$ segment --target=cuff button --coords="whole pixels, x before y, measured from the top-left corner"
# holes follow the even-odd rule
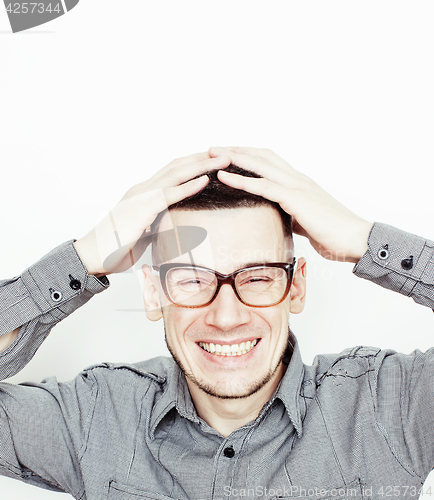
[[[62,300],[63,296],[61,292],[55,290],[51,288],[49,290],[51,293],[51,299],[56,302]]]
[[[81,282],[79,280],[75,280],[75,279],[70,282],[70,287],[74,290],[79,290],[81,287]]]
[[[413,268],[413,256],[409,256],[411,257],[402,260],[401,263],[401,267],[406,270],[409,270]]]
[[[75,290],[79,290],[81,287],[81,282],[77,279],[73,278],[72,275],[69,275],[70,281],[69,286],[70,284],[71,289]]]
[[[377,254],[378,256],[381,260],[385,260],[388,258],[389,254],[388,249],[388,245],[385,245],[379,250]]]

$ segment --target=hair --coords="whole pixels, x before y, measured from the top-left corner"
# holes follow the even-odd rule
[[[282,224],[284,237],[292,238],[292,216],[283,210],[279,204],[257,195],[231,187],[223,183],[218,179],[217,174],[218,170],[212,170],[201,174],[191,179],[198,178],[206,174],[209,178],[208,184],[199,192],[172,205],[157,216],[151,227],[151,232],[153,235],[154,248],[158,238],[158,231],[161,220],[167,211],[185,210],[190,211],[213,210],[261,207],[261,206],[274,208],[280,216]],[[256,173],[231,164],[224,171],[249,177],[258,178],[263,177]]]

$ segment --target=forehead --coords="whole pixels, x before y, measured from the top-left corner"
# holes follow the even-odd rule
[[[278,262],[287,262],[292,255],[292,243],[290,239],[284,237],[283,228],[280,216],[274,208],[266,207],[242,208],[202,211],[195,211],[177,210],[166,213],[162,219],[159,229],[158,250],[160,257],[163,261],[190,263],[193,259],[195,264],[209,267],[224,273],[232,271],[253,263]],[[180,242],[185,226],[200,228],[196,231],[192,230],[192,238]],[[178,247],[174,253],[173,245],[176,243]],[[171,234],[176,237],[163,237]]]

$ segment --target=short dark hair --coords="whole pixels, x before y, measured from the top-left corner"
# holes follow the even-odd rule
[[[257,195],[231,187],[223,183],[218,179],[217,174],[218,170],[212,170],[196,176],[192,180],[206,174],[210,180],[203,190],[170,206],[168,211],[179,210],[195,211],[204,210],[213,210],[239,208],[249,208],[263,206],[268,206],[277,210],[281,218],[285,237],[292,237],[292,216],[283,210],[279,204]],[[231,164],[224,171],[241,175],[247,177],[259,178],[263,177],[252,171]],[[152,233],[156,234],[161,220],[167,209],[158,215],[151,227]]]
[[[213,210],[230,209],[237,208],[270,207],[275,209],[279,213],[282,224],[284,237],[292,239],[292,216],[283,210],[279,204],[257,195],[231,187],[223,183],[218,179],[217,174],[218,170],[211,170],[194,177],[192,180],[206,174],[209,178],[208,184],[199,192],[172,205],[158,215],[151,226],[151,230],[153,245],[153,256],[156,261],[156,249],[158,238],[158,231],[161,220],[167,211],[185,210],[190,211]],[[254,172],[231,164],[224,170],[228,172],[242,175],[248,177],[258,178],[262,177]]]

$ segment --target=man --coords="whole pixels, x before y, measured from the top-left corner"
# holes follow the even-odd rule
[[[94,230],[80,240],[63,244],[13,280],[1,282],[2,326],[0,373],[6,378],[27,364],[54,324],[108,286],[107,274],[123,271],[138,261],[152,238],[154,266],[144,266],[144,301],[150,320],[164,319],[167,344],[174,359],[158,358],[133,365],[101,364],[86,370],[70,383],[59,383],[54,379],[24,386],[0,385],[0,472],[52,490],[65,491],[78,499],[152,499],[283,498],[352,498],[417,497],[424,480],[434,465],[432,351],[403,355],[368,347],[357,347],[333,356],[317,356],[313,366],[303,365],[295,339],[288,329],[289,315],[302,312],[305,298],[306,261],[302,258],[294,262],[291,229],[305,236],[319,253],[329,259],[353,262],[355,274],[402,293],[427,306],[434,307],[433,262],[434,243],[379,223],[374,225],[353,214],[315,184],[270,151],[247,148],[212,148],[209,152],[174,161],[148,182],[135,186]]]

